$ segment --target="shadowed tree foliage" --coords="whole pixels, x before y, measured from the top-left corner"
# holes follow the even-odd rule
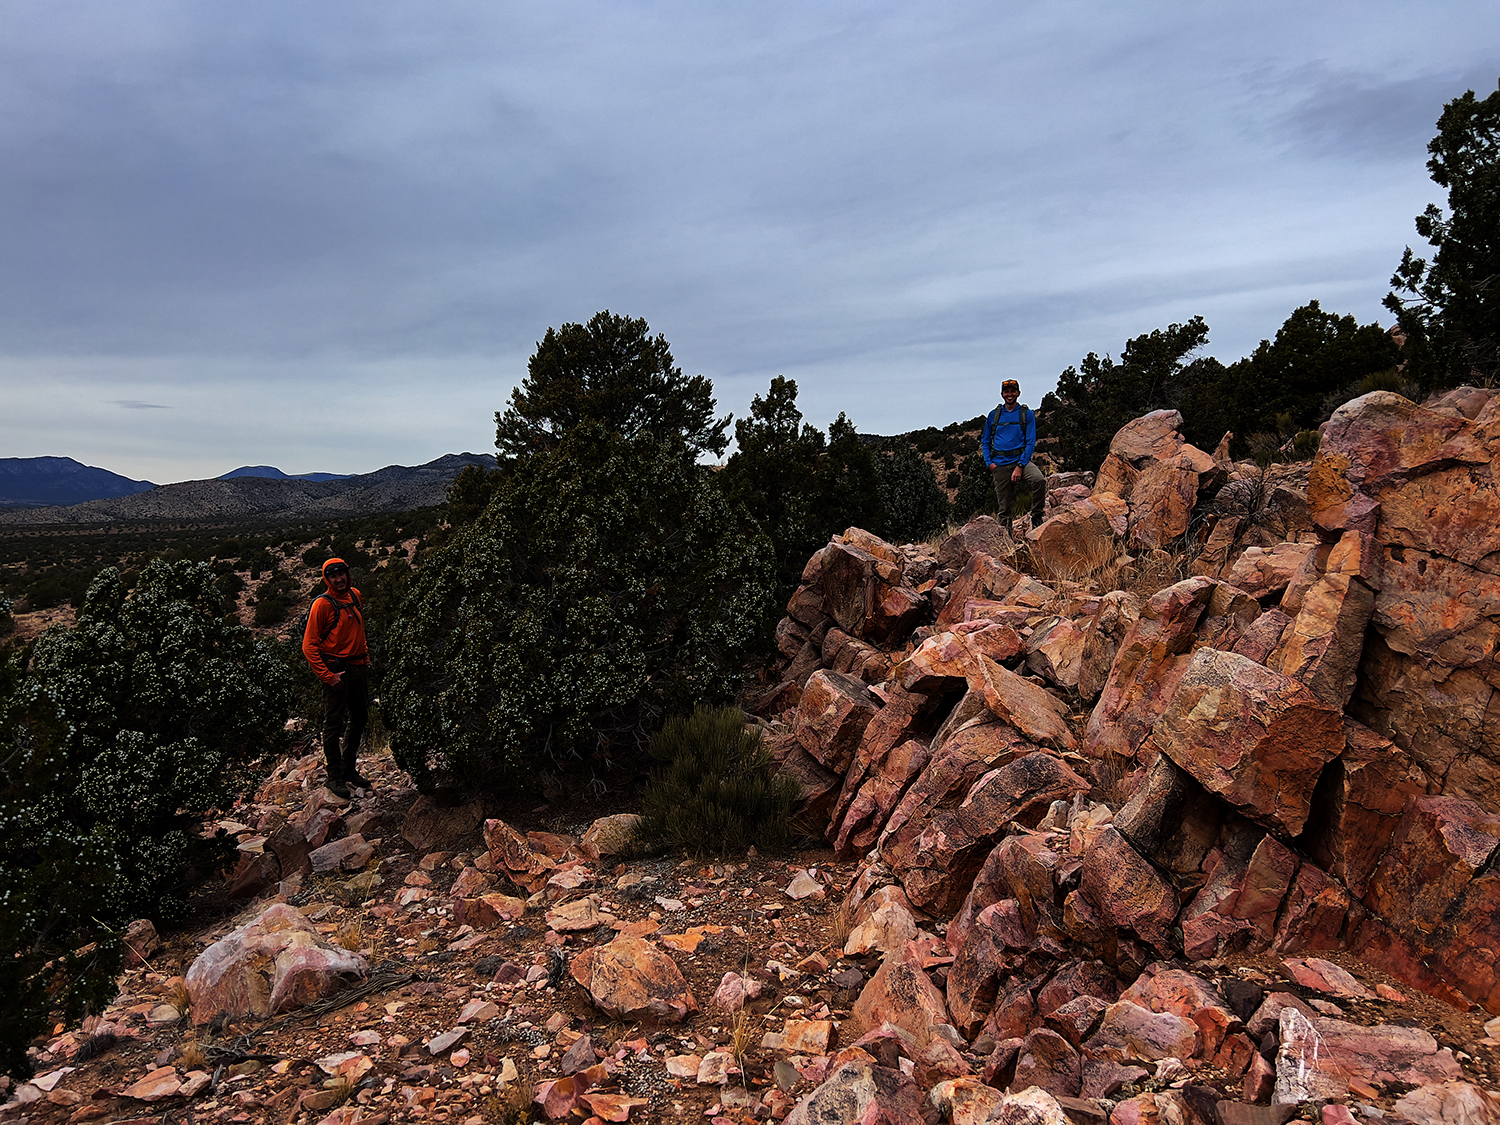
[[[827,451],[820,466],[818,490],[819,517],[826,532],[824,540],[853,526],[869,529],[879,526],[881,519],[881,494],[874,456],[858,435],[852,422],[842,412],[829,426]]]
[[[770,538],[776,551],[777,597],[783,603],[797,583],[809,556],[833,536],[852,525],[873,529],[880,517],[880,500],[873,458],[843,413],[830,427],[830,441],[816,427],[806,424],[796,404],[797,384],[779,375],[773,379],[766,396],[753,398],[749,418],[735,422],[737,452],[731,456],[721,476],[730,500],[743,505]]]
[[[889,541],[896,543],[920,541],[942,529],[950,518],[950,508],[946,494],[939,484],[929,462],[909,445],[898,443],[892,452],[876,455],[875,462],[881,501],[882,517],[876,531]]]
[[[1046,394],[1038,411],[1039,438],[1055,438],[1050,450],[1063,466],[1070,469],[1097,469],[1107,453],[1110,440],[1123,424],[1152,410],[1175,406],[1187,386],[1203,381],[1209,367],[1222,371],[1222,365],[1211,359],[1186,363],[1186,358],[1208,341],[1208,327],[1200,316],[1189,321],[1136,337],[1126,343],[1120,362],[1091,352],[1077,368],[1069,367],[1059,377],[1056,391]]]
[[[1448,190],[1448,212],[1431,203],[1415,222],[1417,232],[1434,248],[1431,262],[1417,257],[1407,246],[1384,305],[1395,314],[1407,341],[1408,377],[1427,389],[1474,379],[1492,385],[1500,371],[1500,92],[1499,88],[1481,101],[1472,90],[1446,104],[1438,121],[1438,135],[1427,145],[1431,157],[1427,166],[1434,182]]]
[[[615,315],[606,310],[592,316],[587,325],[569,323],[547,331],[528,364],[528,375],[512,394],[509,408],[496,414],[496,446],[503,465],[512,466],[530,456],[555,450],[567,433],[590,419],[627,440],[644,435],[681,441],[691,460],[703,453],[723,454],[730,417],[715,419],[712,383],[703,376],[683,376],[663,335],[650,336],[646,320]]]
[[[778,375],[772,381],[766,396],[753,398],[749,417],[735,422],[736,451],[729,459],[722,474],[729,498],[743,505],[770,538],[775,548],[778,590],[791,591],[809,555],[826,541],[817,479],[826,448],[823,433],[805,422],[796,404],[796,383]]]
[[[665,716],[729,698],[755,648],[773,586],[772,547],[744,513],[726,500],[716,474],[683,457],[681,442],[641,432],[631,440],[592,420],[571,431],[552,452],[532,458],[500,487],[485,510],[424,559],[388,638],[389,662],[382,702],[397,759],[426,788],[446,777],[471,784],[495,784],[519,766],[575,757],[590,759],[642,742]]]
[[[130,592],[115,567],[103,570],[87,591],[75,628],[52,628],[38,640],[23,675],[11,667],[0,756],[0,990],[8,999],[0,1030],[9,1067],[24,1050],[11,1036],[36,1033],[53,1005],[72,1015],[111,991],[120,960],[116,932],[138,915],[166,921],[184,916],[188,887],[235,858],[235,842],[222,831],[206,839],[199,832],[209,811],[228,808],[251,785],[251,760],[282,746],[290,676],[269,645],[256,641],[248,629],[224,621],[222,598],[208,565],[153,560]],[[93,941],[94,951],[72,954]]]
[[[952,517],[955,523],[964,523],[980,514],[989,512],[997,505],[992,476],[981,455],[977,452],[967,455],[959,466],[960,482],[954,501]]]
[[[1271,340],[1262,340],[1253,354],[1224,368],[1215,362],[1193,365],[1175,405],[1183,414],[1185,437],[1200,448],[1212,450],[1227,430],[1236,434],[1231,450],[1237,458],[1249,454],[1252,435],[1268,434],[1279,444],[1299,432],[1313,429],[1330,414],[1331,406],[1359,394],[1362,381],[1375,374],[1394,370],[1400,354],[1390,335],[1377,324],[1359,325],[1353,317],[1323,311],[1316,299],[1293,311]]]

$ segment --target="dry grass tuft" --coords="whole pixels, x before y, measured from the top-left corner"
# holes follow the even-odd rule
[[[333,1106],[339,1106],[348,1102],[354,1093],[355,1087],[348,1077],[340,1075],[328,1080],[324,1085],[334,1096]]]
[[[163,1000],[177,1010],[180,1016],[185,1016],[189,1013],[191,1004],[189,992],[184,981],[180,979],[171,986]]]
[[[1132,796],[1133,788],[1129,781],[1136,768],[1136,763],[1130,758],[1113,754],[1107,754],[1095,761],[1091,771],[1094,783],[1090,796],[1113,807],[1119,807]]]
[[[186,1071],[207,1069],[207,1058],[200,1043],[195,1039],[191,1039],[184,1042],[177,1064],[181,1070]]]
[[[357,918],[340,924],[336,937],[336,943],[343,948],[352,952],[357,952],[363,948],[367,937],[362,919]]]
[[[534,1083],[524,1079],[518,1079],[485,1098],[481,1104],[481,1113],[487,1125],[525,1125],[533,1120],[533,1110],[536,1092]]]

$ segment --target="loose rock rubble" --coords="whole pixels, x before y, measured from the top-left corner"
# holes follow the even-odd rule
[[[627,857],[629,819],[441,807],[411,792],[388,759],[375,762],[376,792],[344,802],[326,793],[314,755],[285,761],[224,827],[240,838],[242,860],[225,887],[244,908],[202,932],[166,936],[136,926],[119,997],[106,1011],[37,1045],[35,1080],[7,1091],[6,1121],[212,1121],[352,1125],[414,1120],[734,1121],[1280,1125],[1289,1119],[1499,1123],[1500,1012],[1495,734],[1500,598],[1491,589],[1499,523],[1500,400],[1480,391],[1419,407],[1385,393],[1358,399],[1334,415],[1314,463],[1263,472],[1187,446],[1170,411],[1122,429],[1098,474],[1053,479],[1043,526],[1008,529],[982,517],[933,548],[891,545],[853,528],[811,559],[776,636],[781,658],[750,703],[781,767],[803,784],[800,820],[825,832],[826,849],[719,864]],[[250,950],[241,984],[211,988],[228,977],[231,950]],[[1188,535],[1199,549],[1173,562],[1162,555]]]

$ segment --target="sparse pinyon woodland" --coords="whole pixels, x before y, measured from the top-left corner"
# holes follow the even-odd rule
[[[1445,106],[1429,167],[1449,202],[1417,220],[1432,260],[1407,252],[1392,282],[1392,331],[1304,304],[1250,356],[1226,366],[1208,356],[1201,317],[1129,339],[1118,360],[1089,353],[1038,406],[1041,458],[1051,462],[1044,522],[989,516],[990,476],[973,452],[981,419],[872,440],[842,414],[824,433],[802,419],[795,382],[778,377],[735,423],[644,321],[608,312],[548,330],[496,425],[497,464],[458,472],[441,508],[339,521],[106,529],[18,528],[1,541],[0,1044],[9,1119],[306,1122],[745,1119],[1233,1125],[1287,1120],[1499,1121],[1500,750],[1500,91]],[[318,697],[300,662],[298,622],[329,554],[347,559],[369,612],[380,709],[368,745],[375,790],[345,801],[320,786]]]

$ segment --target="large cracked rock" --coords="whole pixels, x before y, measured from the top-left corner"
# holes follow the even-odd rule
[[[1376,636],[1366,646],[1360,669],[1360,687],[1350,713],[1410,753],[1429,776],[1440,780],[1443,794],[1470,798],[1492,807],[1500,805],[1500,509],[1500,483],[1494,470],[1500,446],[1500,416],[1488,411],[1472,422],[1461,414],[1426,409],[1390,392],[1374,392],[1342,405],[1330,419],[1308,480],[1307,500],[1316,525],[1331,532],[1362,532],[1379,545],[1381,577],[1373,615]]]
[[[671,1023],[679,1022],[699,1006],[673,959],[650,943],[638,937],[620,936],[607,944],[588,949],[574,957],[569,967],[573,979],[587,990],[596,1006],[609,1014],[625,1019],[651,1018]]]
[[[881,856],[901,880],[911,901],[918,907],[950,914],[962,903],[993,844],[1008,831],[1011,824],[1038,820],[1051,803],[1088,790],[1088,784],[1054,755],[1037,751],[981,776],[956,808],[906,823],[880,841]]]
[[[194,1023],[202,1024],[223,1013],[267,1017],[281,1010],[302,1006],[342,988],[345,974],[363,974],[369,967],[363,956],[323,942],[314,926],[290,905],[277,904],[206,949],[194,961],[184,978]]]
[[[1180,679],[1172,701],[1153,728],[1150,742],[1211,792],[1220,795],[1247,816],[1294,836],[1301,832],[1310,811],[1313,790],[1323,766],[1343,751],[1343,720],[1338,710],[1314,696],[1305,686],[1237,654],[1204,647],[1195,653]]]

